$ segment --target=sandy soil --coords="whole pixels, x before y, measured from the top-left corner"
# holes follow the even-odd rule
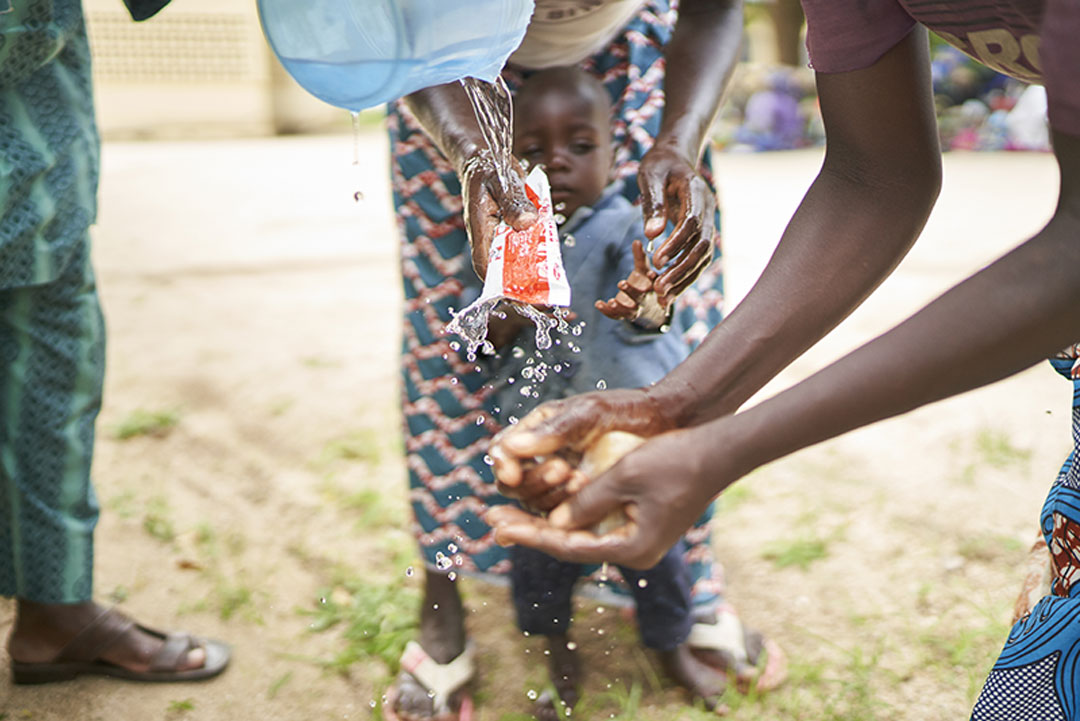
[[[106,144],[95,254],[110,333],[108,383],[95,473],[104,512],[98,533],[97,592],[146,621],[228,639],[235,647],[235,664],[222,678],[202,685],[153,687],[86,679],[49,687],[13,689],[0,658],[0,719],[104,721],[370,718],[388,679],[380,662],[362,658],[343,675],[318,664],[347,645],[339,629],[317,634],[308,627],[322,595],[347,603],[357,580],[391,588],[415,588],[396,410],[399,295],[383,136],[373,131],[360,139],[361,166],[352,165],[353,139],[347,135],[238,141]],[[965,718],[1004,632],[1045,490],[1068,447],[1068,385],[1043,365],[993,387],[860,431],[771,465],[740,483],[723,503],[715,546],[727,569],[731,596],[747,620],[775,637],[792,656],[793,683],[770,699],[734,705],[734,718],[884,718],[907,720]],[[1057,175],[1047,155],[952,155],[947,157],[944,193],[923,240],[872,300],[763,392],[772,393],[865,341],[1038,228],[1052,210]],[[734,302],[746,292],[819,163],[819,151],[720,157],[729,294]],[[527,691],[543,681],[537,646],[515,633],[503,591],[465,583],[471,630],[480,650],[481,719],[513,718],[528,709]],[[653,671],[619,621],[584,607],[581,645],[591,660],[590,691],[601,697],[612,684],[645,687],[639,718],[676,718],[683,709],[677,691],[653,689]],[[173,414],[174,428],[121,441],[116,430],[138,410]],[[634,714],[625,699],[602,714]],[[804,568],[782,561],[809,549]],[[2,603],[0,628],[10,624],[11,606]],[[605,638],[589,632],[614,627]]]

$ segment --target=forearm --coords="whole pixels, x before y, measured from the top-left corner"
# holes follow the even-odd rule
[[[1080,215],[1059,215],[1035,238],[945,294],[904,323],[789,390],[742,413],[716,422],[725,435],[725,448],[736,448],[732,480],[771,460],[861,426],[997,381],[1028,367],[1080,338]]]
[[[486,146],[467,96],[460,83],[450,83],[417,91],[405,97],[405,103],[429,136],[447,159],[453,164],[459,175],[461,175],[465,161]]]
[[[660,131],[656,139],[657,145],[668,145],[696,164],[703,152],[708,133],[737,61],[741,44],[743,12],[742,0],[683,0],[672,38],[665,48],[665,104]]]
[[[815,181],[785,231],[769,263],[747,296],[689,357],[652,390],[670,407],[678,409],[676,423],[680,426],[694,425],[735,411],[776,374],[835,327],[863,301],[897,265],[920,233],[936,195],[936,185],[913,182],[903,188],[865,185],[854,179],[835,176],[824,170]]]
[[[845,318],[893,270],[921,232],[940,189],[941,169],[925,35],[912,33],[869,69],[818,77],[818,91],[828,139],[824,165],[785,231],[770,261],[749,294],[686,361],[650,391],[676,426],[695,425],[735,411],[769,380]]]

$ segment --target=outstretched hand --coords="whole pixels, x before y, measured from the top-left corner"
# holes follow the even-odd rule
[[[490,249],[498,223],[504,222],[520,232],[536,222],[539,216],[536,208],[526,195],[524,170],[515,162],[510,164],[509,188],[503,185],[490,153],[483,151],[467,159],[459,174],[461,178],[464,219],[470,241],[473,267],[480,279],[486,278]]]
[[[705,509],[715,493],[716,486],[710,481],[720,469],[704,467],[696,429],[669,432],[657,436],[626,456],[607,472],[592,480],[555,507],[546,518],[509,506],[494,507],[487,512],[486,520],[495,530],[495,540],[502,545],[521,544],[572,562],[611,562],[639,569],[651,568],[692,525]],[[589,529],[619,509],[626,513],[628,522],[601,536]]]
[[[662,305],[666,307],[691,285],[712,261],[714,244],[716,200],[713,192],[688,159],[669,147],[658,143],[642,158],[638,174],[638,181],[641,192],[646,237],[652,241],[662,233],[669,222],[674,224],[674,229],[655,252],[652,261],[657,270],[669,265],[653,283]]]
[[[606,301],[597,299],[594,306],[607,317],[618,320],[633,320],[640,314],[647,295],[654,292],[654,284],[659,274],[649,267],[642,242],[634,239],[632,246],[634,261],[634,268],[628,277],[617,284],[618,292],[614,297]]]
[[[489,451],[500,492],[540,508],[539,497],[571,481],[574,471],[566,456],[579,453],[607,431],[620,430],[647,437],[672,429],[675,425],[663,407],[644,389],[619,389],[608,391],[588,393],[542,404],[516,424],[505,429],[494,438]]]

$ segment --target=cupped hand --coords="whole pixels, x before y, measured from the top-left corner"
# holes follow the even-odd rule
[[[697,437],[702,431],[697,428],[670,432],[657,436],[626,456],[607,472],[580,488],[544,518],[510,506],[499,506],[489,510],[484,518],[495,530],[495,540],[502,545],[518,544],[534,548],[567,561],[585,563],[610,562],[638,569],[651,568],[694,523],[714,496],[724,471],[704,462],[703,448],[708,445]],[[599,535],[589,529],[620,508],[625,512],[628,522],[605,534]]]
[[[601,313],[613,319],[631,320],[637,317],[641,311],[643,301],[647,294],[651,292],[659,273],[649,267],[642,242],[634,239],[632,246],[634,261],[634,268],[628,277],[617,284],[618,292],[614,297],[606,301],[597,299],[595,306]]]
[[[580,452],[609,430],[621,430],[647,437],[659,434],[674,427],[670,414],[646,389],[620,389],[584,394],[543,404],[528,414],[518,423],[503,430],[493,439],[489,452],[493,460],[494,472],[500,491],[505,495],[523,500],[532,507],[539,508],[539,499],[553,490],[570,482],[574,476],[574,466],[565,458]]]
[[[503,184],[490,153],[484,150],[468,158],[459,173],[461,180],[465,223],[470,241],[473,266],[478,276],[483,280],[486,276],[490,249],[498,224],[503,221],[516,230],[524,230],[537,221],[539,216],[536,208],[526,195],[524,172],[517,162],[511,163],[508,184]]]
[[[712,261],[714,244],[716,199],[714,193],[696,170],[692,162],[679,152],[663,144],[657,144],[643,158],[639,168],[638,181],[641,192],[646,237],[653,240],[662,233],[669,222],[674,224],[674,230],[653,254],[653,265],[659,270],[669,265],[654,282],[654,288],[665,307],[690,286]]]

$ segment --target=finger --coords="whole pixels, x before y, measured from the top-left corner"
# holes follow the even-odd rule
[[[632,250],[634,261],[634,269],[640,272],[647,274],[649,270],[646,256],[642,242],[638,239],[635,239],[632,243]]]
[[[620,290],[612,300],[617,305],[626,312],[632,315],[636,315],[638,304],[627,292]]]
[[[555,457],[545,461],[538,466],[536,470],[537,476],[548,486],[554,486],[563,484],[568,481],[573,470],[572,466],[564,459],[559,457]]]
[[[539,215],[536,207],[526,194],[525,188],[524,177],[521,170],[517,168],[517,172],[511,173],[509,180],[509,187],[504,187],[499,181],[497,177],[489,180],[488,187],[499,208],[499,213],[502,220],[516,230],[523,230],[537,222]]]
[[[704,257],[701,266],[683,278],[677,281],[667,292],[666,296],[661,296],[660,301],[663,307],[667,307],[679,296],[687,290],[691,285],[695,283],[704,271],[708,268],[712,261],[712,253],[707,253]]]
[[[700,178],[695,176],[687,183],[678,183],[675,197],[676,207],[669,209],[675,218],[676,226],[670,236],[661,244],[653,258],[653,265],[658,269],[664,266],[683,249],[689,247],[700,238],[711,242],[714,234],[715,199],[711,190]]]
[[[660,274],[653,286],[665,307],[696,281],[713,260],[713,244],[701,242],[691,248],[688,253],[670,268]]]
[[[615,475],[606,472],[582,487],[564,503],[552,511],[548,519],[553,527],[565,529],[586,528],[596,525],[614,511],[621,510],[624,504],[615,489]]]
[[[524,515],[520,517],[508,517],[494,525],[496,542],[504,546],[517,544],[531,547],[567,561],[581,563],[598,563],[608,561],[619,563],[630,556],[630,529],[624,526],[609,534],[598,535],[590,531],[556,529],[539,517]]]
[[[647,238],[653,239],[662,233],[667,224],[667,219],[664,202],[666,178],[664,174],[652,171],[648,169],[642,169],[638,175],[639,188],[641,192],[641,199],[644,222],[644,233]]]
[[[659,276],[654,284],[657,294],[663,297],[672,295],[671,291],[676,285],[683,284],[682,291],[688,285],[682,282],[690,278],[690,284],[707,267],[712,258],[712,243],[702,240],[690,248],[684,255],[679,258],[678,262]]]
[[[496,435],[489,448],[489,454],[493,461],[492,465],[494,474],[498,482],[511,487],[517,487],[522,481],[522,465],[518,458],[506,452],[500,442],[500,436]]]
[[[634,271],[628,278],[618,284],[618,287],[624,291],[637,293],[639,295],[653,289],[653,280],[649,278],[647,274]]]
[[[630,312],[614,303],[613,300],[605,301],[595,301],[594,307],[606,316],[616,320],[622,320],[632,318],[635,312]]]

